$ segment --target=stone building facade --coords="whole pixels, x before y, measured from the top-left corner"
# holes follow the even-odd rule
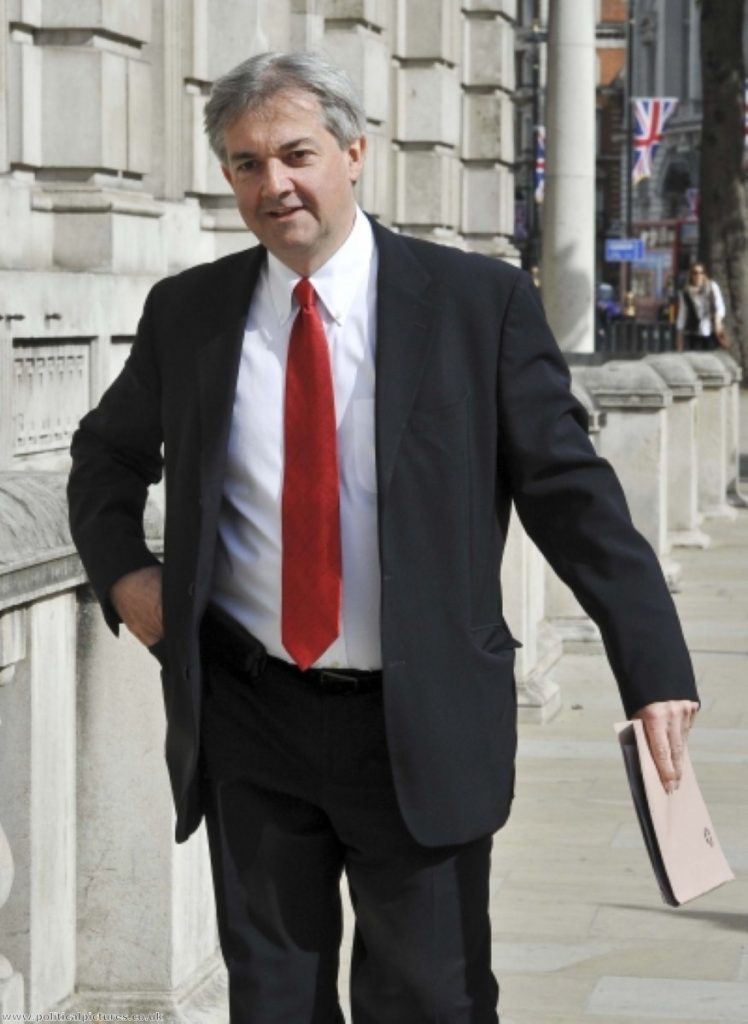
[[[401,231],[513,259],[513,178],[514,0],[206,0],[0,0],[0,461],[2,468],[61,466],[73,426],[124,363],[147,289],[159,277],[251,244],[202,131],[202,113],[212,80],[239,61],[266,49],[311,49],[323,52],[348,71],[364,98],[370,139],[368,165],[359,187],[360,204],[383,222]]]

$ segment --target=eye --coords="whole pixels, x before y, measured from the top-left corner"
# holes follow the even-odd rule
[[[292,151],[289,155],[291,162],[298,163],[302,163],[312,156],[312,151],[308,149],[297,149]]]

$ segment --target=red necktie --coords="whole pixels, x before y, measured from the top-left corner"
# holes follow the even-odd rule
[[[338,465],[334,397],[329,351],[323,325],[316,307],[316,293],[309,280],[303,278],[293,291],[300,307],[291,331],[286,372],[284,443],[284,473],[282,503],[282,643],[294,660],[303,671],[314,663],[339,635],[342,581]]]

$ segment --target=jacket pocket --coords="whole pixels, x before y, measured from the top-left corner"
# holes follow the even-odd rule
[[[521,643],[513,637],[506,623],[502,619],[501,621],[470,628],[470,634],[471,638],[476,647],[488,654],[501,654],[505,652],[509,652],[522,647]]]

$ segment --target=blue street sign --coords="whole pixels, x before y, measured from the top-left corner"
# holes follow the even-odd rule
[[[643,259],[645,250],[644,241],[640,239],[607,239],[605,242],[605,262],[636,262]]]

